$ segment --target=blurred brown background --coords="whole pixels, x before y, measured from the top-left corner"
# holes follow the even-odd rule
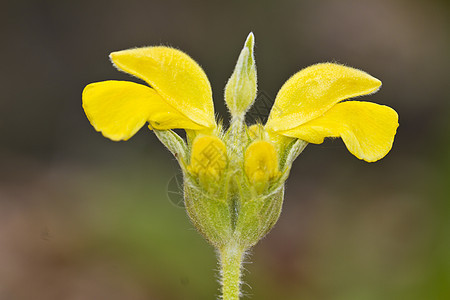
[[[228,118],[223,101],[223,90],[248,32],[253,31],[256,37],[256,55],[260,89],[273,98],[285,80],[301,68],[321,61],[335,61],[364,70],[383,81],[383,87],[378,93],[362,99],[394,107],[400,115],[400,125],[393,149],[387,157],[373,165],[359,161],[348,152],[340,140],[328,141],[321,145],[310,145],[295,163],[288,182],[284,210],[278,223],[269,235],[255,247],[246,268],[244,292],[252,299],[370,300],[387,299],[450,299],[450,108],[449,101],[450,7],[447,1],[368,0],[282,1],[83,1],[53,1],[11,0],[2,3],[0,15],[1,48],[0,147],[0,299],[142,299],[183,300],[214,299],[218,294],[217,267],[213,250],[194,230],[183,211],[167,198],[167,184],[177,171],[177,164],[150,131],[143,129],[127,143],[113,143],[94,131],[81,109],[81,91],[87,83],[109,79],[134,79],[113,69],[108,59],[109,52],[137,46],[164,44],[184,50],[202,65],[212,84],[216,109],[223,118]]]

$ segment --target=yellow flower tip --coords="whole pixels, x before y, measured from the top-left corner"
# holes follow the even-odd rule
[[[328,78],[333,77],[345,80],[339,84],[345,85],[346,84],[354,83],[359,84],[358,91],[352,91],[356,94],[363,95],[368,95],[372,94],[376,92],[381,88],[382,84],[381,80],[373,76],[362,70],[355,68],[346,66],[342,64],[336,63],[327,62],[325,63],[318,63],[311,66],[303,70],[311,68],[313,72],[318,71],[322,73],[321,76]]]
[[[190,163],[187,170],[192,174],[199,177],[201,181],[214,181],[219,179],[226,167],[227,163],[226,147],[222,140],[215,136],[209,136],[206,135],[202,136],[197,136],[194,141],[192,147]]]
[[[375,162],[385,157],[389,153],[392,148],[399,124],[397,111],[387,106],[374,104],[378,111],[377,116],[380,120],[373,132],[373,134],[360,139],[356,145],[354,141],[358,139],[358,137],[348,133],[341,136],[349,151],[358,158],[367,162]]]
[[[115,64],[114,60],[115,62],[115,57],[117,56],[120,51],[114,51],[116,52],[111,52],[109,55],[110,62],[112,63],[115,68],[116,68],[120,71],[123,71]]]
[[[259,140],[252,143],[246,150],[244,160],[244,166],[245,172],[251,183],[256,185],[267,184],[271,180],[280,175],[278,164],[278,156],[275,148],[270,142]]]

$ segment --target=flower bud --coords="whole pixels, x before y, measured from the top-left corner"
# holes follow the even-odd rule
[[[226,146],[217,136],[199,136],[194,140],[191,152],[191,156],[190,163],[187,170],[192,174],[199,177],[201,182],[208,182],[217,181],[225,168],[227,163]]]
[[[225,101],[230,112],[233,117],[243,117],[248,109],[250,108],[256,98],[257,86],[256,66],[253,53],[254,43],[254,38],[253,33],[250,33],[241,52],[233,73],[227,83],[225,90]]]
[[[271,179],[280,175],[278,164],[278,156],[275,147],[269,142],[261,140],[252,143],[247,149],[245,153],[244,162],[244,166],[245,172],[251,184],[258,186],[261,185],[267,185]]]

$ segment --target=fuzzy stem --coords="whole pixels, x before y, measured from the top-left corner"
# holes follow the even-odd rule
[[[235,244],[231,244],[226,246],[220,250],[220,254],[222,291],[222,300],[238,300],[240,296],[241,272],[241,267],[244,254],[245,251]]]

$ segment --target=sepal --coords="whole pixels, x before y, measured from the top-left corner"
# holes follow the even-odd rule
[[[188,150],[185,142],[178,134],[171,130],[159,130],[153,129],[157,137],[167,148],[174,156],[178,161],[181,167],[184,169],[186,168],[187,156]]]

